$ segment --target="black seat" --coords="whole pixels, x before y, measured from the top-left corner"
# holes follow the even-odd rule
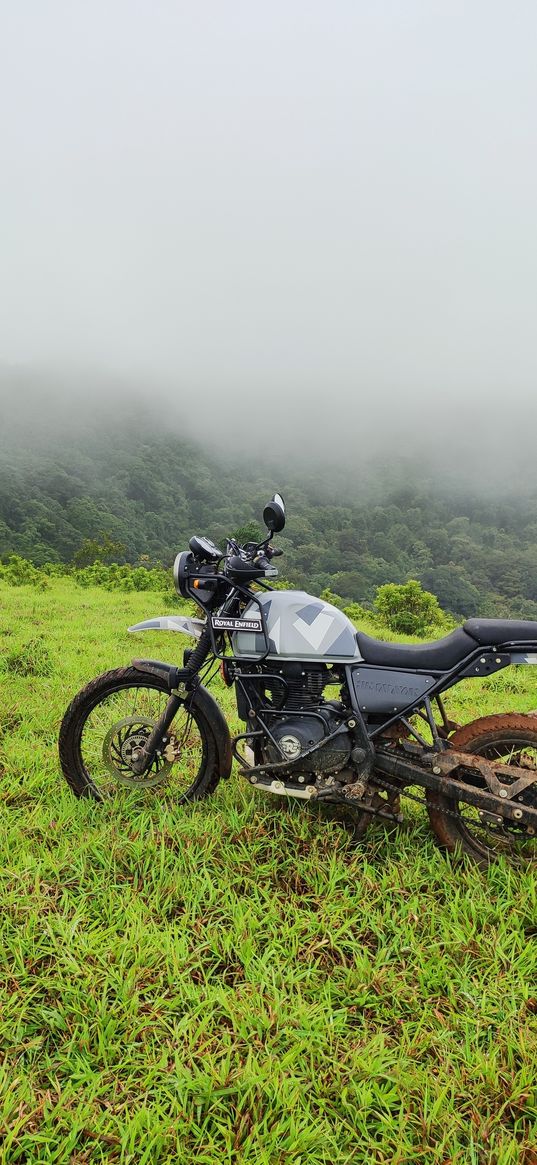
[[[479,645],[496,646],[500,644],[514,642],[532,642],[537,643],[537,622],[524,620],[505,620],[472,618],[464,623],[463,628]]]
[[[443,638],[426,644],[402,644],[386,642],[373,638],[358,630],[356,637],[363,659],[367,663],[390,667],[436,671],[448,671],[472,652],[476,650],[476,640],[462,628],[457,628],[454,632]]]

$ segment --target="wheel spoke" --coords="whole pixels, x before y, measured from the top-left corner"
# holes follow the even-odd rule
[[[193,715],[180,710],[172,727],[175,751],[178,757],[172,761],[163,756],[156,756],[149,770],[140,777],[135,774],[130,763],[137,751],[148,737],[163,711],[167,697],[160,689],[148,687],[143,683],[128,685],[106,696],[91,710],[84,723],[80,741],[80,753],[83,766],[92,785],[101,796],[113,795],[123,784],[142,789],[166,781],[180,796],[187,797],[200,774],[204,760],[204,742]]]

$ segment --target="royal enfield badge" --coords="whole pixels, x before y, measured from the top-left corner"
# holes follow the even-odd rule
[[[219,631],[225,630],[230,631],[260,632],[263,630],[261,620],[259,619],[246,619],[227,617],[212,616],[211,623],[213,629]]]

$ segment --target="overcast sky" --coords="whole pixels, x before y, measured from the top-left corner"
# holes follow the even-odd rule
[[[273,440],[286,419],[289,439],[300,440],[306,416],[333,443],[382,426],[403,439],[424,410],[441,425],[445,416],[475,425],[477,408],[506,424],[523,400],[525,431],[537,396],[537,237],[537,6],[533,0],[269,0],[0,0],[1,251],[0,272],[0,362],[37,368],[48,365],[111,370],[148,388],[168,392],[201,423],[233,415],[270,420]]]

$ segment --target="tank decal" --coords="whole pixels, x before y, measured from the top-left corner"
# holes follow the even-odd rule
[[[334,622],[333,616],[320,610],[317,613],[315,617],[311,622],[307,622],[299,615],[293,622],[294,627],[305,641],[317,652],[320,648],[321,644],[328,634]]]
[[[281,626],[281,619],[279,616],[271,628],[270,635],[270,650],[278,653],[280,650]]]
[[[356,639],[346,627],[327,651],[327,655],[346,656],[352,655],[355,649],[356,643]]]
[[[313,603],[304,607],[297,612],[298,616],[307,623],[310,624],[316,619],[318,614],[322,611],[322,604],[317,604]]]

